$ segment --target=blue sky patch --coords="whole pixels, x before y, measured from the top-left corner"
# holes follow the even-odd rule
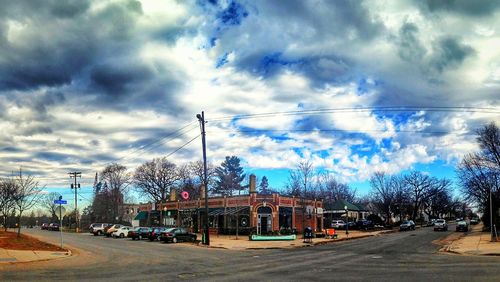
[[[226,53],[218,59],[216,63],[216,68],[220,68],[221,67],[227,63],[228,63],[228,53]]]
[[[240,25],[243,19],[249,15],[248,11],[245,8],[245,7],[238,3],[234,1],[233,1],[231,2],[230,2],[226,9],[225,9],[221,11],[217,14],[217,18],[224,24],[229,26]]]

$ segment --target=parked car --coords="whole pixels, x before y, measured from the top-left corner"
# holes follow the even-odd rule
[[[365,230],[372,229],[374,228],[374,224],[373,222],[369,220],[364,219],[362,220],[358,220],[356,223],[356,228],[360,230]]]
[[[129,226],[122,226],[117,229],[117,230],[112,233],[112,237],[115,238],[123,238],[128,237],[128,232],[133,228]]]
[[[470,221],[470,223],[471,225],[475,225],[479,223],[479,218],[472,218]]]
[[[154,227],[153,229],[152,227],[148,235],[148,238],[150,241],[159,240],[161,235],[161,232],[165,231],[168,229],[165,227]]]
[[[105,227],[105,236],[107,237],[111,237],[112,234],[117,230],[119,230],[117,229],[121,227],[124,225],[119,224],[115,224],[113,225],[108,228]]]
[[[50,223],[48,227],[48,230],[53,231],[59,231],[60,229],[59,223]]]
[[[104,230],[105,228],[113,224],[105,223],[92,223],[89,228],[90,234],[91,232],[94,236],[103,235],[105,231]]]
[[[437,219],[435,222],[434,227],[434,231],[438,231],[440,230],[447,231],[448,229],[448,227],[446,221],[443,219]]]
[[[436,219],[433,219],[429,220],[426,224],[427,227],[434,226]]]
[[[109,229],[115,225],[114,223],[110,223],[112,224],[108,224],[104,226],[103,234],[106,236]]]
[[[137,240],[135,239],[141,240],[145,238],[148,238],[149,234],[151,228],[147,227],[136,227],[135,229],[129,230],[127,237],[132,238],[132,240]]]
[[[469,226],[468,228],[468,223],[464,220],[457,222],[456,228],[456,232],[468,232]]]
[[[332,220],[331,225],[332,228],[341,229],[345,229],[346,223],[342,220]]]
[[[42,223],[41,228],[41,230],[48,230],[49,224],[50,223]]]
[[[161,232],[160,240],[163,242],[169,242],[176,243],[180,241],[184,241],[193,242],[196,240],[196,234],[194,233],[188,232],[186,229],[182,228],[171,228]]]
[[[399,228],[400,231],[415,230],[415,223],[411,220],[407,220],[409,221],[403,221]]]

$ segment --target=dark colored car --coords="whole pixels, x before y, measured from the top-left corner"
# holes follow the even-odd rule
[[[158,240],[160,240],[161,232],[165,231],[169,228],[163,227],[152,227],[151,230],[148,235],[148,239],[151,241]]]
[[[50,223],[47,230],[54,231],[59,231],[60,229],[60,227],[58,223]]]
[[[195,238],[197,237],[195,233],[189,232],[186,229],[182,228],[170,228],[160,233],[161,234],[160,239],[162,242],[169,242],[176,243],[182,241],[193,242],[197,239]]]
[[[400,225],[399,229],[400,231],[415,230],[415,223],[411,220],[407,220],[409,221],[402,221],[404,222]]]
[[[475,225],[479,223],[479,218],[472,218],[470,221],[470,223],[471,225]]]
[[[151,229],[152,228],[146,227],[137,227],[134,229],[129,231],[127,236],[128,238],[132,238],[132,240],[137,240],[135,239],[141,240],[149,237],[149,233]]]
[[[373,229],[374,227],[374,223],[372,221],[363,219],[364,220],[358,220],[356,223],[356,229],[360,230],[364,230]]]
[[[41,228],[41,230],[48,230],[49,224],[47,223],[42,223]]]
[[[468,223],[466,221],[462,220],[462,221],[457,222],[456,228],[456,232],[468,232]]]

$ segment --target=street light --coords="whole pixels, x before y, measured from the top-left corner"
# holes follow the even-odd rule
[[[348,237],[349,232],[348,234],[348,223],[349,225],[348,216],[348,208],[346,204],[344,207],[346,214],[346,234]]]
[[[163,217],[163,222],[162,223],[165,227],[167,225],[166,222],[167,221],[166,218],[167,217]],[[168,214],[167,213],[167,209],[166,205],[163,209],[165,216]]]

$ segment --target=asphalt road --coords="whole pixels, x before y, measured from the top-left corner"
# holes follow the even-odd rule
[[[119,281],[168,281],[172,280],[247,281],[387,281],[500,281],[500,257],[482,257],[454,255],[438,252],[440,246],[431,242],[443,238],[453,232],[435,232],[430,228],[422,228],[415,231],[402,232],[312,247],[293,249],[281,249],[237,251],[200,247],[189,244],[163,244],[158,242],[136,241],[91,236],[90,234],[65,234],[65,243],[77,249],[79,255],[69,258],[31,264],[12,265],[0,271],[0,281],[21,280],[25,281],[94,280]],[[55,243],[59,241],[57,232],[30,230],[26,232],[46,239]]]

